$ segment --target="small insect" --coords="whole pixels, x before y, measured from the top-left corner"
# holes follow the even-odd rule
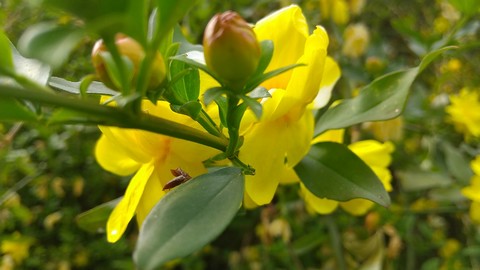
[[[174,178],[165,184],[163,188],[164,191],[168,189],[168,190],[173,188],[181,184],[186,182],[191,179],[191,176],[180,168],[175,168],[177,169],[172,169],[170,170],[173,176],[175,176],[175,178]]]

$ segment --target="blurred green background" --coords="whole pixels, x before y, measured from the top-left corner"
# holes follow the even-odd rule
[[[480,228],[469,220],[468,214],[470,202],[459,191],[469,184],[472,173],[468,163],[480,153],[479,138],[465,136],[455,128],[445,111],[449,97],[464,88],[478,89],[480,85],[480,25],[479,10],[462,8],[470,1],[424,0],[390,1],[373,0],[363,1],[328,1],[322,0],[290,1],[248,0],[226,1],[200,1],[181,23],[183,32],[192,43],[200,43],[204,27],[213,14],[230,9],[238,12],[250,22],[254,22],[277,9],[290,4],[297,4],[301,6],[311,26],[322,24],[330,35],[329,55],[333,56],[342,67],[342,76],[334,91],[334,99],[354,96],[362,86],[385,73],[418,64],[420,58],[430,50],[446,45],[459,45],[458,49],[446,53],[432,64],[415,82],[404,116],[392,121],[352,127],[349,131],[354,140],[371,138],[394,141],[396,146],[391,170],[394,176],[391,208],[387,209],[376,206],[366,216],[354,217],[340,210],[326,216],[309,214],[299,196],[297,186],[282,186],[272,204],[252,211],[241,211],[223,234],[210,245],[184,259],[171,262],[164,269],[341,269],[342,265],[349,269],[480,269]],[[131,257],[137,230],[132,223],[125,237],[115,244],[106,243],[105,234],[82,231],[76,224],[76,215],[122,195],[129,179],[109,174],[100,168],[93,155],[93,149],[100,132],[96,127],[28,125],[20,123],[0,123],[0,269],[134,269]],[[26,28],[40,21],[51,20],[61,23],[73,19],[67,15],[43,9],[38,1],[0,0],[0,23],[10,39],[15,43]],[[77,81],[93,71],[88,55],[94,40],[84,40],[64,67],[53,74]]]

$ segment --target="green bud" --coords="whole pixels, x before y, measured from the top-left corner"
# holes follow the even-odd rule
[[[209,22],[205,30],[203,41],[205,60],[208,67],[216,74],[230,84],[235,86],[242,85],[256,70],[261,54],[260,46],[252,27],[241,17],[236,12],[228,11],[223,13],[215,15]]]
[[[133,39],[122,34],[117,34],[115,41],[115,43],[121,56],[127,57],[133,64],[133,73],[132,87],[135,85],[140,67],[140,65],[144,58],[145,54],[143,47]],[[103,40],[98,40],[95,44],[93,48],[91,57],[97,76],[104,84],[110,88],[117,90],[117,88],[109,76],[106,68],[106,64],[104,60],[101,56],[101,52],[107,52],[107,48]],[[157,53],[152,65],[152,73],[148,85],[148,89],[152,89],[160,85],[165,78],[166,70],[163,58],[161,54]]]

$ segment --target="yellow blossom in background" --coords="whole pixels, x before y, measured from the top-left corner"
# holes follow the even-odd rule
[[[370,40],[370,34],[368,28],[362,23],[358,23],[347,26],[343,33],[344,41],[342,49],[342,53],[346,56],[353,58],[357,58],[364,54],[369,44]]]
[[[391,155],[394,150],[394,145],[390,142],[383,143],[373,140],[366,140],[353,143],[348,146],[352,151],[368,165],[381,181],[387,191],[391,191],[392,189],[391,183],[392,176],[388,168],[392,159]],[[317,197],[312,193],[301,183],[301,193],[306,203],[307,209],[320,214],[328,214],[334,211],[339,206],[352,215],[364,215],[375,203],[365,199],[355,199],[345,202],[340,202],[333,200]],[[331,130],[333,131],[328,131],[316,138],[313,142],[329,141],[341,143],[343,140],[343,130]]]
[[[29,256],[29,248],[33,243],[33,239],[29,238],[31,237],[23,236],[17,232],[1,241],[1,252],[5,254],[9,254],[13,259],[16,265],[20,265],[23,260]]]
[[[349,3],[351,14],[355,15],[359,15],[363,10],[365,6],[367,1],[365,0],[350,0]]]
[[[462,189],[462,194],[466,197],[472,201],[470,208],[470,216],[473,222],[480,224],[480,156],[477,156],[471,163],[471,167],[475,175],[471,179],[471,185],[467,186]]]
[[[403,118],[404,117],[400,116],[390,120],[373,122],[363,123],[362,127],[368,130],[370,130],[375,138],[380,141],[398,141],[403,138],[403,133],[404,123]]]
[[[350,19],[350,15],[349,8],[347,1],[343,0],[320,0],[320,7],[321,15],[323,20],[329,19],[331,18],[333,22],[339,25],[343,25],[347,24]]]
[[[451,104],[445,108],[448,115],[447,121],[451,122],[454,126],[457,131],[464,134],[468,140],[471,136],[476,137],[480,137],[480,95],[479,91],[475,89],[463,88],[458,95],[451,95],[449,96]]]
[[[124,232],[132,217],[136,214],[138,223],[141,224],[152,208],[165,193],[162,189],[165,184],[172,179],[171,169],[181,168],[193,177],[206,172],[202,162],[218,153],[217,150],[191,142],[166,136],[144,131],[111,127],[100,127],[102,134],[96,145],[95,153],[98,163],[106,170],[122,176],[134,174],[122,199],[112,212],[107,223],[107,238],[109,242],[116,242]],[[172,112],[168,103],[159,101],[156,106],[148,101],[143,101],[143,110],[153,115],[201,129],[190,117]]]
[[[254,28],[258,40],[272,40],[274,44],[274,53],[266,72],[296,63],[307,65],[299,67],[268,80],[261,85],[269,91],[272,97],[261,100],[263,107],[262,117],[259,121],[251,116],[243,120],[244,124],[241,133],[244,138],[244,142],[239,154],[239,158],[256,169],[256,176],[246,176],[245,188],[246,192],[245,205],[249,207],[270,203],[280,182],[293,182],[299,179],[292,168],[308,153],[313,135],[314,123],[313,114],[309,107],[320,92],[323,102],[318,100],[316,104],[325,105],[330,97],[330,91],[340,75],[340,70],[338,66],[331,58],[327,57],[328,37],[324,29],[318,25],[311,35],[306,20],[300,8],[294,4],[276,12],[259,21]]]

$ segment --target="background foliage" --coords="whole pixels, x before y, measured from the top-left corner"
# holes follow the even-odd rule
[[[204,26],[214,13],[230,9],[235,10],[252,22],[285,5],[296,3],[302,7],[312,25],[323,24],[331,37],[329,52],[340,64],[343,74],[333,93],[338,98],[353,97],[362,86],[383,74],[404,67],[417,65],[420,57],[430,50],[445,45],[461,45],[459,49],[447,53],[425,70],[415,83],[404,116],[392,121],[352,127],[349,131],[350,141],[372,138],[395,141],[396,149],[391,169],[394,176],[391,208],[387,209],[377,206],[364,217],[353,217],[340,209],[328,216],[311,215],[298,197],[298,187],[283,186],[271,205],[251,211],[240,212],[222,235],[210,245],[180,261],[174,261],[164,268],[173,269],[338,269],[342,267],[372,269],[480,269],[480,230],[468,218],[469,202],[460,194],[460,189],[469,184],[471,173],[469,163],[480,151],[478,138],[468,139],[454,129],[445,112],[449,95],[457,93],[464,87],[478,88],[480,84],[479,49],[480,23],[477,10],[459,10],[452,5],[469,1],[427,1],[423,0],[389,1],[369,0],[361,12],[355,13],[352,5],[357,1],[350,1],[343,13],[339,7],[327,14],[321,8],[326,1],[267,1],[240,0],[236,1],[201,1],[181,23],[183,31],[194,44],[200,42]],[[100,132],[95,128],[72,126],[67,127],[2,123],[0,127],[0,269],[133,269],[131,255],[136,237],[136,230],[129,230],[128,235],[115,244],[107,244],[104,235],[82,231],[75,222],[75,216],[93,207],[122,195],[128,180],[106,173],[96,164],[92,152]],[[39,9],[37,1],[1,0],[0,22],[10,39],[15,42],[28,25],[47,19],[65,22],[72,20],[69,16]],[[84,74],[93,72],[88,55],[94,40],[85,40],[77,49],[68,64],[55,71],[56,75],[77,81]],[[360,42],[350,44],[348,33],[362,34],[365,28],[370,35],[363,51]],[[366,27],[362,30],[351,26],[361,24]]]

